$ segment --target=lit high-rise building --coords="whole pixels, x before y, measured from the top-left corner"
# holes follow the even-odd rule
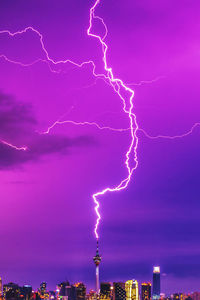
[[[113,300],[126,300],[126,294],[125,287],[125,283],[121,282],[114,282],[113,285]]]
[[[86,298],[86,287],[81,281],[80,283],[76,283],[74,286],[76,287],[76,300],[85,300]]]
[[[200,300],[200,292],[194,292],[191,294],[191,298],[194,300]],[[181,298],[181,300],[182,300],[182,299]]]
[[[126,296],[126,300],[139,300],[139,293],[138,284],[137,280],[128,280],[127,282],[126,280],[125,286]]]
[[[76,300],[77,298],[77,289],[75,285],[69,285],[71,284],[67,281],[60,283],[57,287],[57,288],[59,292],[59,297],[63,299],[61,300]]]
[[[47,283],[45,282],[43,282],[40,284],[39,293],[43,300],[44,299],[49,299],[49,294],[47,290]]]
[[[149,283],[142,283],[141,286],[141,294],[142,300],[150,300],[151,298],[151,283],[147,282]]]
[[[87,300],[95,300],[96,298],[96,294],[94,290],[90,290],[88,295],[86,297]]]
[[[153,299],[156,300],[160,298],[160,267],[158,266],[154,266],[153,269]]]
[[[23,298],[27,300],[31,299],[32,290],[32,286],[28,285],[24,285],[23,287],[20,287],[20,297],[22,298],[25,297]]]
[[[97,241],[97,247],[96,254],[93,258],[93,260],[96,266],[96,292],[98,295],[100,291],[99,276],[99,265],[101,261],[101,258],[99,254],[98,243],[98,239]]]
[[[2,286],[3,288],[2,284],[2,280],[0,276],[0,297],[2,294]]]
[[[100,284],[100,299],[104,299],[109,300],[111,299],[111,284],[106,282],[104,282]]]
[[[46,291],[47,283],[46,282],[42,282],[40,285],[40,291],[41,295],[44,295]]]
[[[4,299],[18,299],[20,295],[20,289],[19,285],[11,282],[7,284],[4,284],[3,287],[3,291]]]

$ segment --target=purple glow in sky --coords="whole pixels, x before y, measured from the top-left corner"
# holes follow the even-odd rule
[[[95,239],[92,233],[96,218],[91,195],[108,187],[116,187],[127,175],[127,169],[124,164],[125,154],[130,148],[129,176],[135,168],[135,155],[130,146],[135,147],[137,140],[135,135],[137,126],[132,113],[136,114],[139,128],[137,134],[139,141],[137,153],[139,165],[126,189],[117,193],[107,193],[99,198],[102,221],[99,230],[103,259],[100,276],[103,281],[126,280],[133,277],[142,280],[151,280],[152,265],[159,264],[166,275],[162,277],[162,292],[197,290],[200,277],[199,266],[199,195],[199,125],[200,117],[199,100],[200,90],[198,80],[200,71],[199,66],[199,3],[186,1],[134,1],[101,1],[96,8],[91,31],[91,37],[87,34],[91,15],[90,10],[95,3],[91,1],[56,1],[35,3],[35,1],[3,1],[0,5],[0,123],[1,216],[0,234],[2,243],[0,259],[2,278],[23,283],[28,279],[36,287],[44,279],[52,286],[65,279],[83,281],[92,286],[94,269],[92,258],[95,251]],[[14,32],[21,31],[27,27],[34,28],[37,32],[31,30],[12,36],[4,31]],[[102,59],[107,44],[109,48],[106,55],[107,66]],[[51,63],[68,59],[80,66],[70,63]],[[44,134],[57,120],[59,124]],[[93,75],[94,69],[96,74],[103,74],[100,78]],[[44,49],[48,49],[49,61]],[[19,149],[27,145],[27,151]],[[135,94],[132,102],[132,88]]]

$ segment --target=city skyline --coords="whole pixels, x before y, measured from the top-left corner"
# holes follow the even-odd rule
[[[149,300],[153,299],[166,300],[200,300],[200,291],[192,291],[188,293],[184,293],[181,291],[177,291],[172,294],[165,294],[161,292],[160,285],[160,266],[154,266],[152,272],[152,281],[139,283],[136,279],[128,280],[125,282],[120,281],[118,282],[100,282],[100,285],[96,284],[96,291],[92,289],[88,289],[86,285],[82,282],[71,283],[67,280],[56,284],[56,288],[49,288],[48,283],[43,281],[37,288],[33,288],[29,283],[22,286],[12,282],[8,283],[2,283],[2,279],[0,277],[0,299],[8,300],[10,299],[15,300],[19,299],[26,300],[35,299],[40,300],[40,299],[83,300],[93,300],[97,299],[112,300]]]
[[[161,266],[161,290],[166,293],[184,288],[184,292],[198,289],[200,277],[199,258],[200,242],[199,238],[200,222],[198,212],[200,208],[199,163],[200,106],[199,67],[199,32],[200,4],[195,2],[166,0],[146,1],[99,1],[61,0],[58,5],[57,0],[39,2],[22,0],[10,1],[2,0],[0,4],[0,157],[1,203],[0,236],[2,246],[0,250],[0,274],[6,282],[15,281],[22,285],[28,277],[35,287],[44,280],[53,286],[67,275],[70,282],[75,282],[78,274],[79,280],[92,287],[94,278],[94,264],[91,260],[96,250],[96,239],[99,243],[99,255],[104,259],[100,265],[100,276],[106,283],[111,277],[114,282],[137,279],[139,283],[149,281],[153,266]],[[101,213],[101,218],[97,234],[96,227]]]

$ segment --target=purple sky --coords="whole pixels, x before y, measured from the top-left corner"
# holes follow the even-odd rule
[[[90,287],[94,287],[94,268],[92,260],[96,244],[93,230],[96,217],[91,195],[105,187],[117,185],[126,175],[124,156],[130,142],[130,132],[119,133],[88,126],[58,125],[47,135],[40,134],[62,116],[67,120],[97,122],[101,125],[127,129],[129,125],[127,116],[123,113],[121,101],[106,82],[93,78],[91,65],[78,68],[70,64],[54,66],[39,62],[29,67],[24,67],[6,61],[1,55],[5,55],[8,59],[28,64],[38,59],[45,59],[38,36],[29,30],[26,34],[10,37],[6,34],[0,34],[0,138],[18,146],[28,145],[29,151],[18,151],[0,143],[1,210],[0,227],[0,274],[5,282],[32,283],[35,288],[44,279],[52,289],[62,280],[83,281]],[[118,193],[108,194],[101,198],[102,221],[99,228],[101,253],[103,257],[101,265],[101,281],[125,280],[135,278],[140,281],[151,280],[152,266],[159,263],[162,271],[162,292],[191,291],[199,289],[200,275],[200,223],[199,219],[200,179],[200,146],[199,139],[200,127],[196,126],[191,134],[181,139],[149,139],[140,130],[138,150],[139,165],[127,189]],[[128,84],[142,84],[130,86],[135,90],[134,107],[139,127],[151,135],[179,135],[189,131],[196,122],[200,122],[199,86],[200,64],[200,2],[185,0],[126,1],[102,0],[95,13],[103,18],[108,28],[106,42],[109,46],[108,63],[113,69],[114,75]],[[92,59],[96,64],[98,73],[103,69],[101,47],[97,40],[87,36],[89,20],[89,10],[94,1],[69,0],[51,1],[1,0],[0,5],[0,30],[9,30],[13,32],[32,26],[43,34],[45,45],[51,57],[56,60],[70,59],[78,63]],[[93,31],[104,35],[102,23],[95,22]],[[50,68],[61,72],[53,73]]]

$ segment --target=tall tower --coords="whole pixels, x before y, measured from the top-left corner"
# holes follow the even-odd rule
[[[160,299],[160,267],[158,266],[154,266],[153,269],[153,300],[157,300]]]
[[[99,255],[98,240],[97,241],[97,247],[96,254],[93,258],[93,260],[96,266],[96,292],[98,295],[100,290],[99,277],[99,265],[101,261],[101,256]]]

